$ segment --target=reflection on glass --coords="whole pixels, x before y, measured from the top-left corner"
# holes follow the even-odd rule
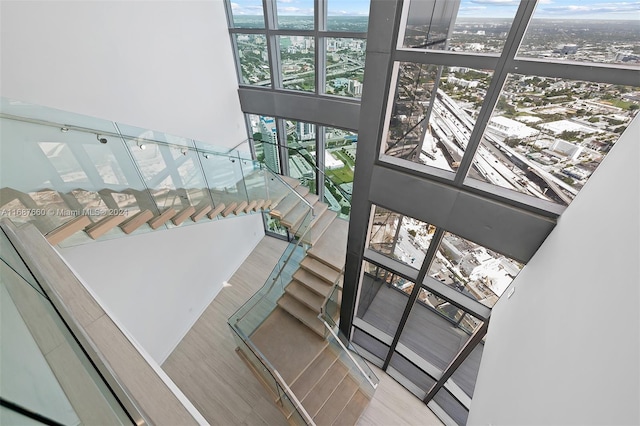
[[[638,5],[630,3],[613,3],[608,7],[595,8],[589,5],[573,7],[549,4],[538,4],[518,52],[518,56],[550,59],[630,65],[640,67],[640,26],[638,22]],[[631,17],[635,13],[636,20],[625,20],[620,17]]]
[[[231,3],[231,12],[233,20],[233,26],[236,28],[264,28],[264,13],[262,0],[233,0]]]
[[[328,5],[327,28],[330,31],[361,32],[366,32],[368,27],[368,17],[370,4],[370,0],[327,0]]]
[[[507,257],[453,234],[446,232],[438,248],[436,256],[430,267],[429,275],[471,298],[480,302],[488,307],[492,307],[521,269],[523,265]]]
[[[370,324],[391,338],[395,333],[408,299],[408,294],[413,290],[413,283],[387,270],[365,261],[363,265],[364,272],[358,305],[357,317]]]
[[[280,159],[278,151],[278,142],[276,122],[274,118],[270,117],[255,115],[249,115],[248,118],[257,161],[265,165],[270,170],[275,173],[280,173],[281,169],[280,164]]]
[[[518,1],[486,1],[480,2],[476,0],[411,0],[408,11],[403,43],[404,48],[460,51],[490,53],[501,53],[514,17],[517,9]]]
[[[45,156],[49,159],[50,163],[56,170],[60,179],[67,183],[78,183],[89,184],[89,179],[67,143],[51,142],[39,142],[38,144]]]
[[[314,30],[314,0],[277,0],[277,22],[279,30],[280,29]]]
[[[303,185],[309,188],[311,193],[316,193],[316,125],[304,122],[294,121],[285,120],[287,139],[287,144],[289,156],[289,175],[294,178],[298,179]]]
[[[360,98],[362,93],[365,60],[366,44],[366,39],[342,38],[326,38],[326,85],[325,89],[326,93],[340,96]]]
[[[237,52],[241,70],[240,69],[241,84],[247,84],[267,87],[271,86],[271,74],[269,64],[268,51],[266,41],[266,36],[258,34],[234,34],[237,47]]]
[[[330,209],[337,211],[343,216],[348,216],[350,212],[350,204],[353,186],[357,140],[357,134],[347,130],[325,127],[325,144],[326,148],[324,161],[325,171],[325,201],[329,206]]]
[[[608,84],[543,77],[510,74],[506,81],[475,158],[469,176],[496,185],[560,204],[568,205],[606,155],[640,109],[640,88]]]
[[[444,300],[436,297],[426,289],[421,288],[417,299],[411,310],[409,317],[398,342],[404,346],[399,346],[397,350],[407,356],[409,350],[425,361],[426,370],[432,372],[434,368],[441,371],[445,369],[470,337],[468,329],[477,327],[480,321]]]
[[[287,89],[315,92],[315,41],[314,37],[300,36],[279,36],[280,55],[281,61],[283,87]]]
[[[420,269],[435,230],[434,226],[380,207],[376,205],[369,237],[369,248],[387,256],[400,261],[416,269]]]
[[[450,379],[446,384],[447,387],[451,389],[452,392],[457,392],[461,391],[470,398],[472,398],[474,391],[477,377],[484,348],[484,343],[482,340],[473,350],[453,374]]]
[[[443,67],[406,63],[399,63],[396,94],[389,122],[384,154],[439,168],[448,171],[454,171],[458,168],[492,77],[492,72],[464,67]]]

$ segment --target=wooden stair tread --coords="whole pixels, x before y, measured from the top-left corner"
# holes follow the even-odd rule
[[[313,246],[314,246],[334,220],[337,216],[336,212],[327,209],[319,218],[314,221],[311,228],[309,232],[308,231],[302,241]],[[345,236],[346,239],[346,233]]]
[[[241,201],[233,211],[235,215],[237,215],[243,212],[245,211],[243,210],[247,207],[248,203],[247,201]]]
[[[252,200],[252,201],[248,203],[244,210],[245,213],[249,213],[249,212],[254,210],[254,208],[257,204],[257,202],[256,200]]]
[[[192,206],[188,206],[184,208],[170,220],[174,223],[174,225],[178,226],[182,224],[188,218],[195,213],[196,208]]]
[[[141,226],[146,223],[153,218],[153,214],[151,210],[143,210],[128,218],[119,225],[123,232],[127,234],[131,233]]]
[[[347,374],[347,369],[341,362],[336,362],[329,368],[325,374],[311,390],[301,402],[304,407],[311,417],[315,417],[325,403]]]
[[[221,213],[223,217],[226,217],[233,213],[234,209],[237,207],[238,203],[236,202],[232,202],[231,204],[227,205],[227,207]]]
[[[277,302],[278,305],[287,312],[299,320],[317,334],[324,338],[325,325],[317,318],[317,312],[315,312],[297,300],[286,292]]]
[[[92,223],[90,218],[86,215],[82,215],[75,218],[66,222],[60,226],[46,234],[46,238],[48,242],[52,245],[58,244],[73,234],[86,228]]]
[[[96,239],[103,235],[121,223],[127,218],[123,215],[114,215],[112,216],[107,216],[92,224],[86,227],[85,231],[92,239]]]
[[[355,425],[370,401],[365,394],[359,390],[355,392],[355,393],[333,423],[334,426]]]
[[[298,301],[306,306],[316,312],[316,315],[320,313],[322,305],[325,298],[312,291],[307,287],[299,282],[295,280],[289,283],[285,288],[285,292],[293,297]]]
[[[293,392],[299,400],[304,399],[308,393],[323,376],[326,372],[333,364],[337,359],[337,357],[327,346],[323,351],[319,353],[317,357],[307,367],[294,381],[290,387]]]
[[[338,271],[341,271],[344,265],[346,254],[346,250],[348,226],[348,222],[341,220],[334,220],[321,236],[317,240],[311,249],[307,253],[307,254]]]
[[[217,206],[207,213],[207,217],[210,219],[212,219],[217,216],[224,211],[226,207],[224,203],[219,203]]]
[[[301,198],[297,195],[293,193],[290,193],[282,200],[274,206],[270,206],[272,210],[271,215],[280,219],[281,219],[285,216],[297,206],[301,202]]]
[[[212,210],[212,206],[207,202],[203,202],[197,206],[194,213],[191,216],[192,222],[196,222],[203,218],[208,212]]]
[[[322,279],[316,275],[310,272],[305,269],[298,269],[293,275],[292,277],[310,290],[319,295],[320,297],[325,298],[330,292],[332,287],[332,283],[328,283],[327,281]]]
[[[316,425],[320,426],[333,424],[341,412],[346,406],[358,389],[358,383],[348,375],[346,375],[330,396],[317,414],[313,418]]]
[[[301,184],[299,180],[285,175],[279,175],[280,178],[286,183],[293,188],[300,186],[300,183]]]
[[[300,265],[301,269],[309,272],[331,285],[337,281],[341,274],[337,271],[331,267],[310,256],[306,256],[301,262]]]
[[[281,223],[285,226],[289,228],[295,228],[294,224],[295,225],[303,220],[306,216],[310,214],[313,208],[311,207],[301,200],[294,206],[294,207],[281,218]]]
[[[257,211],[261,209],[262,209],[265,204],[265,200],[260,199],[258,200],[257,200],[255,205],[252,207],[253,211]]]
[[[170,207],[149,222],[150,227],[155,230],[164,224],[169,220],[177,214],[176,210],[172,207]]]

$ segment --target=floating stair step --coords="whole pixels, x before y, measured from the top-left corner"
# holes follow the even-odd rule
[[[259,199],[261,200],[257,200],[255,205],[252,207],[253,211],[257,211],[256,212],[261,209],[262,209],[265,204],[265,200]]]
[[[312,247],[306,254],[314,258],[340,272],[344,265],[346,254],[346,250],[348,227],[348,222],[338,219],[332,221],[332,222],[315,242]],[[315,224],[311,231],[313,234],[319,224]]]
[[[351,425],[355,425],[370,401],[365,394],[359,390],[355,392],[355,393],[333,423],[334,426]]]
[[[331,425],[337,418],[341,412],[346,406],[358,389],[358,384],[348,374],[336,388],[317,414],[313,418],[316,425]]]
[[[244,211],[245,213],[249,213],[249,212],[254,210],[254,208],[258,201],[254,200],[250,202],[249,202],[247,206],[245,207]]]
[[[299,320],[313,331],[322,337],[324,337],[325,325],[317,318],[317,313],[306,306],[287,293],[285,293],[278,301],[277,303],[280,307]]]
[[[304,269],[299,269],[293,274],[293,278],[312,291],[324,299],[329,293],[331,291],[332,285],[323,279],[308,271]]]
[[[234,210],[237,206],[238,205],[237,202],[233,202],[227,206],[225,210],[222,211],[222,216],[225,217],[229,216]]]
[[[261,207],[263,211],[265,211],[273,208],[275,204],[272,200],[269,199],[265,201],[262,207]]]
[[[212,219],[224,211],[225,209],[226,208],[224,203],[221,203],[206,214],[209,219]]]
[[[307,367],[294,381],[290,387],[293,392],[299,400],[304,399],[313,387],[324,375],[337,359],[337,357],[327,346]]]
[[[127,234],[131,233],[147,222],[153,218],[153,212],[150,210],[144,210],[137,213],[131,217],[127,219],[119,225],[123,232]]]
[[[302,201],[293,208],[281,221],[282,224],[292,229],[297,229],[299,224],[305,219],[309,213],[309,211],[313,209],[314,215],[316,214],[315,207],[314,205],[318,202],[318,196],[314,194],[308,194],[303,198],[307,201],[308,205]],[[312,218],[309,218],[309,223],[311,223]]]
[[[198,206],[196,207],[195,211],[191,216],[192,222],[196,222],[203,218],[206,214],[212,210],[212,206],[207,202],[203,202]]]
[[[248,203],[247,201],[241,201],[233,211],[235,215],[237,215],[243,212],[244,212],[245,208],[247,207]]]
[[[285,288],[285,292],[293,297],[298,301],[306,306],[316,312],[316,315],[320,313],[322,305],[325,298],[312,291],[307,287],[299,282],[295,280],[289,283]]]
[[[306,256],[300,263],[300,267],[305,270],[320,278],[326,282],[331,285],[337,281],[340,276],[340,272],[339,272],[325,264],[310,256]]]
[[[126,220],[126,216],[122,215],[115,215],[113,216],[107,216],[103,218],[97,222],[86,227],[85,231],[92,239],[96,239],[103,235],[110,230],[117,226],[125,220]]]
[[[280,175],[278,176],[286,183],[293,188],[295,188],[299,186],[301,184],[299,180],[291,177],[290,176]]]
[[[271,216],[276,218],[281,219],[285,216],[297,206],[301,201],[301,197],[300,197],[293,193],[290,193],[280,202],[275,206],[275,210],[272,206]]]
[[[172,207],[170,207],[149,222],[149,226],[154,230],[165,224],[168,221],[177,214],[176,210]]]
[[[48,242],[52,245],[58,244],[75,233],[84,229],[92,223],[90,217],[83,215],[68,221],[62,225],[53,230],[46,234],[46,238]]]
[[[192,206],[188,206],[183,209],[171,219],[174,224],[174,225],[178,226],[182,224],[188,218],[195,213],[196,208]]]
[[[329,368],[325,374],[311,390],[301,402],[304,407],[311,417],[315,417],[325,403],[343,380],[347,373],[347,368],[340,362],[336,362]]]
[[[331,210],[326,210],[319,218],[314,221],[312,226],[303,239],[303,243],[304,242],[313,246],[320,238],[324,232],[331,224],[337,216],[337,213]],[[346,233],[345,236],[346,239]]]
[[[321,202],[316,202],[313,206],[313,218],[308,225],[312,228],[315,224],[328,208],[328,204]],[[296,234],[303,234],[306,229],[301,229],[303,225],[303,220],[300,221],[292,225],[292,228],[295,229]]]

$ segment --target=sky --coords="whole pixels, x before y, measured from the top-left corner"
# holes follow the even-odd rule
[[[559,19],[595,19],[610,20],[615,19],[640,20],[640,1],[607,2],[600,0],[540,0],[534,14],[534,18]],[[513,17],[520,0],[461,0],[458,17]]]
[[[540,0],[533,18],[560,19],[595,19],[610,20],[615,19],[640,20],[640,1],[618,1],[608,2],[600,0]],[[461,0],[458,17],[497,17],[512,18],[515,14],[519,0]],[[329,16],[368,16],[369,0],[328,0]],[[313,15],[313,0],[277,0],[279,15]],[[235,15],[262,15],[262,0],[230,0]]]

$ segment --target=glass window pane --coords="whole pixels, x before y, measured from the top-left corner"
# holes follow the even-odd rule
[[[327,0],[328,6],[327,29],[331,31],[366,32],[368,27],[368,20],[370,0]]]
[[[428,274],[432,277],[451,287],[469,297],[491,308],[521,269],[523,265],[507,257],[451,233],[446,232],[438,248],[436,256],[431,265]]]
[[[357,140],[357,133],[346,130],[325,127],[325,144],[326,148],[324,161],[325,169],[325,202],[330,205],[330,209],[340,212],[340,216],[347,217],[350,212],[350,205],[353,186]]]
[[[352,342],[359,346],[358,351],[361,355],[379,367],[381,368],[389,350],[389,346],[372,337],[366,333],[356,328],[354,331],[352,338]]]
[[[420,366],[426,371],[441,371],[445,369],[470,337],[470,333],[459,325],[461,320],[466,317],[465,312],[457,308],[445,301],[439,302],[427,289],[421,288],[416,302],[413,306],[399,340],[397,351],[408,357],[412,356],[420,358],[425,364]],[[478,326],[480,321],[476,319]]]
[[[430,376],[406,358],[397,352],[394,352],[389,364],[390,367],[389,374],[410,390],[417,396],[422,399],[436,382],[434,378]],[[397,377],[397,373],[403,377],[401,378]],[[411,386],[407,381],[407,380],[411,382]]]
[[[640,9],[637,3],[603,3],[599,5],[591,3],[573,2],[573,4],[549,4],[539,3],[518,51],[518,56],[572,61],[622,64],[640,67],[640,26],[637,19]],[[635,20],[627,20],[635,15]]]
[[[469,177],[560,204],[568,205],[577,194],[640,109],[640,87],[635,87],[553,78],[510,74],[505,83],[469,173]]]
[[[283,88],[288,89],[315,92],[315,41],[314,37],[300,36],[279,36],[280,55],[281,61]]]
[[[276,120],[272,117],[256,115],[248,115],[249,124],[251,128],[251,137],[254,147],[257,161],[264,164],[270,170],[275,173],[281,173],[280,160],[278,149],[278,142]]]
[[[285,120],[288,152],[289,156],[289,175],[301,181],[302,185],[308,187],[312,193],[316,193],[316,125],[304,122]]]
[[[460,2],[451,0],[410,0],[403,43],[403,48],[446,50],[472,52],[495,53],[501,53],[517,9],[518,1],[492,1],[462,0]]]
[[[413,283],[385,269],[364,261],[363,266],[364,271],[356,316],[371,325],[385,334],[387,338],[392,338],[395,334],[407,302],[409,294],[413,288]]]
[[[326,93],[340,96],[360,98],[362,93],[366,47],[366,39],[344,38],[326,38],[326,84],[325,89]]]
[[[231,8],[231,12],[233,20],[233,26],[236,28],[264,28],[264,13],[262,0],[233,0],[230,2]]]
[[[369,238],[369,248],[389,257],[400,261],[416,269],[421,267],[435,230],[434,226],[380,207],[376,206]]]
[[[314,30],[314,0],[277,0],[277,18],[278,28],[283,29]]]
[[[445,389],[443,388],[437,392],[432,401],[427,405],[431,408],[434,404],[444,412],[455,424],[462,425],[466,425],[469,412],[467,408],[450,393]],[[446,425],[451,422],[442,418]],[[435,411],[437,416],[439,414],[437,408]]]
[[[271,87],[271,74],[269,65],[268,52],[266,41],[266,36],[258,34],[234,34],[237,47],[237,52],[241,70],[240,71],[241,83],[259,86]]]
[[[479,70],[463,67],[439,67],[428,65],[400,63],[398,67],[397,87],[393,106],[388,122],[388,128],[383,154],[399,158],[453,172],[458,168],[484,98],[492,77],[492,71]]]
[[[462,390],[468,397],[472,398],[474,391],[484,347],[484,342],[480,342],[473,350],[471,353],[456,370],[446,384],[447,387],[451,387],[455,386]]]

